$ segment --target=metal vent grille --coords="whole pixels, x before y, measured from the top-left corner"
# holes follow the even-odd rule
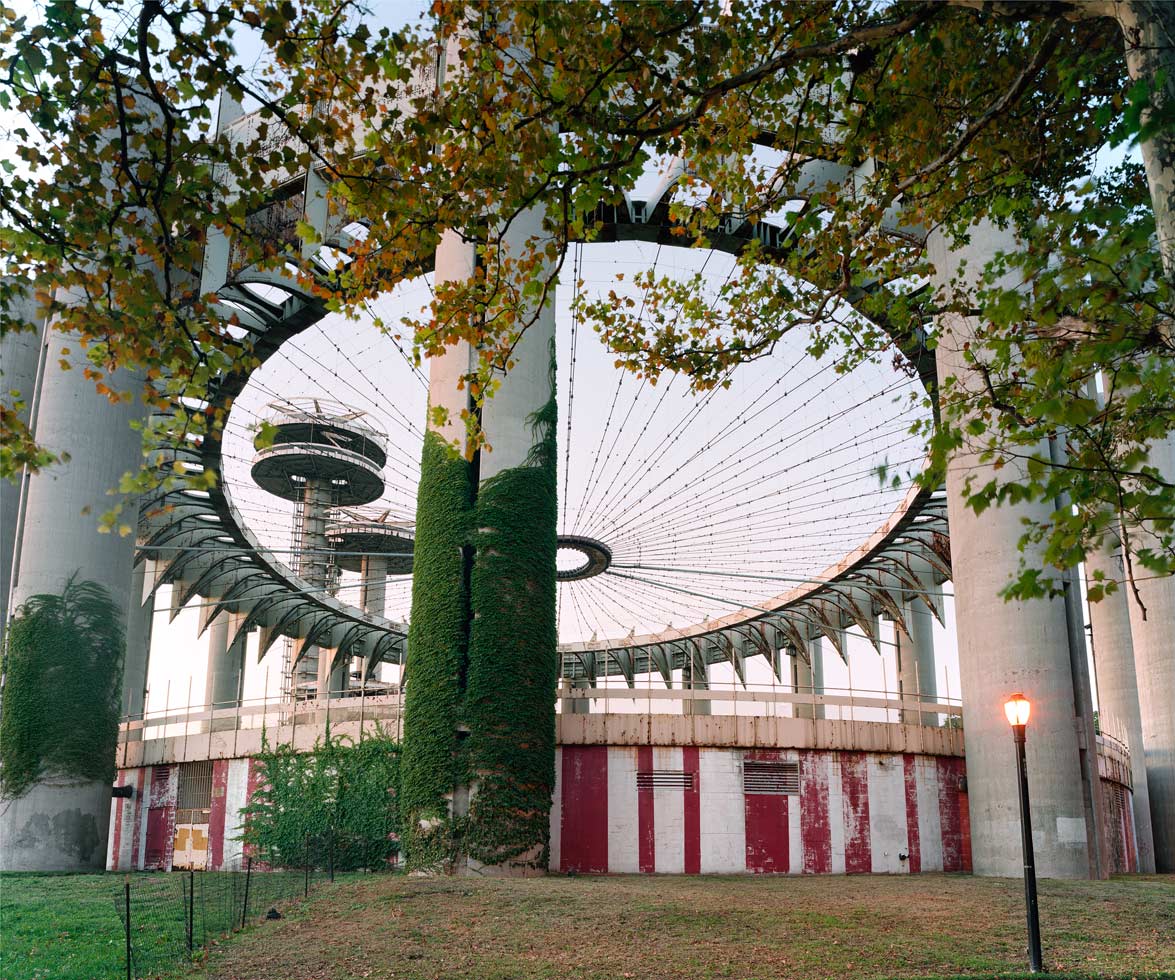
[[[744,760],[743,769],[743,788],[745,794],[766,795],[780,795],[799,794],[799,762],[785,762]]]
[[[180,766],[178,782],[177,809],[206,809],[210,807],[212,790],[212,770],[213,764],[211,760],[184,764]]]
[[[694,772],[667,770],[650,770],[648,771],[638,771],[636,775],[637,786],[638,790],[671,789],[690,791],[694,788]]]

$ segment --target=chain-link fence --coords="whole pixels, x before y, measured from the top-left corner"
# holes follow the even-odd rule
[[[218,938],[266,916],[285,903],[308,896],[315,887],[334,878],[334,838],[306,839],[301,867],[270,868],[247,857],[243,871],[176,871],[156,874],[127,876],[115,901],[122,922],[125,951],[125,977],[129,980],[151,977],[173,970],[177,963],[189,959]]]

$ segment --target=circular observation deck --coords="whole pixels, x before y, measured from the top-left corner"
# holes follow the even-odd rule
[[[387,435],[363,420],[364,412],[334,401],[324,399],[304,398],[272,403],[273,412],[263,421],[274,433],[270,442],[259,433],[253,442],[257,452],[250,471],[254,482],[269,493],[295,502],[303,499],[306,485],[312,481],[329,490],[332,504],[347,506],[369,503],[379,497],[385,487],[382,472],[387,460]]]
[[[387,575],[410,575],[413,567],[414,541],[414,524],[406,521],[386,521],[386,513],[381,517],[334,512],[328,523],[326,533],[328,542],[335,552],[335,561],[344,571],[361,572],[364,556],[371,555],[387,559]]]

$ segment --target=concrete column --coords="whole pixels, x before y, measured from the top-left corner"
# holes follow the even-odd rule
[[[112,404],[99,398],[83,372],[88,362],[75,340],[52,332],[40,391],[36,435],[39,442],[54,453],[68,453],[70,460],[47,468],[29,479],[19,556],[13,576],[11,604],[15,608],[36,593],[61,593],[71,575],[103,585],[120,609],[129,610],[131,604],[134,537],[98,533],[98,517],[116,502],[108,493],[127,471],[137,470],[141,462],[141,437],[130,425],[144,414],[139,402]],[[110,785],[104,782],[50,779],[34,787],[24,798],[0,804],[0,870],[84,871],[104,869],[110,808]],[[121,370],[109,382],[117,390],[138,390],[140,381]],[[62,358],[71,365],[71,371],[61,368]],[[69,347],[71,354],[60,356],[62,347]]]
[[[315,479],[306,482],[299,517],[300,554],[296,556],[299,575],[313,588],[325,590],[328,580],[328,554],[329,546],[326,535],[327,519],[331,502],[330,486]],[[332,670],[330,666],[333,652],[325,656],[317,646],[311,646],[295,668],[295,686],[314,684],[319,697],[338,697],[344,695],[349,682],[349,665],[345,663]]]
[[[12,323],[23,322],[37,325],[35,330],[6,333],[0,340],[0,405],[11,410],[18,401],[22,404],[16,415],[27,425],[31,425],[36,382],[43,348],[44,320],[32,298],[25,296],[0,313]],[[0,649],[2,649],[7,622],[10,612],[9,601],[18,534],[22,490],[29,476],[23,471],[9,480],[0,480]]]
[[[934,701],[936,697],[936,671],[933,635],[933,614],[922,599],[914,597],[902,604],[907,628],[903,630],[899,624],[895,624],[895,639],[897,643],[899,693],[904,698],[916,698],[923,702]],[[939,717],[935,712],[902,711],[902,723],[937,726]],[[927,588],[939,588],[928,584]]]
[[[1124,740],[1130,751],[1132,775],[1135,836],[1140,872],[1155,873],[1155,858],[1151,811],[1129,609],[1120,546],[1115,535],[1114,541],[1105,541],[1101,549],[1087,554],[1085,564],[1087,582],[1093,582],[1095,573],[1100,571],[1106,580],[1124,582],[1119,590],[1089,605],[1093,652],[1096,669],[1099,712],[1102,730]]]
[[[710,690],[709,679],[709,666],[697,664],[692,657],[687,660],[683,670],[682,689],[693,691],[706,691]],[[712,702],[708,699],[703,700],[695,699],[683,701],[683,714],[699,716],[709,716],[712,712]]]
[[[791,657],[793,691],[797,693],[812,694],[824,694],[822,640],[816,640],[808,646],[810,662],[806,662],[798,655]],[[825,715],[824,705],[812,704],[796,704],[794,717],[808,719],[823,719]]]
[[[1150,802],[1156,870],[1161,873],[1175,872],[1175,576],[1156,578],[1135,560],[1133,564],[1141,605],[1131,597],[1127,597],[1138,691],[1142,740]],[[1148,460],[1168,480],[1175,480],[1175,436],[1169,436],[1165,441],[1151,448]],[[1148,546],[1159,546],[1146,524],[1130,529],[1131,548],[1135,551]]]
[[[229,643],[231,624],[229,615],[221,612],[209,625],[208,658],[205,688],[205,699],[210,709],[229,709],[239,706],[242,695],[247,634],[242,633],[234,643]],[[236,718],[213,719],[210,731],[234,730]]]
[[[132,570],[130,603],[128,610],[126,634],[126,653],[124,661],[123,682],[122,715],[127,718],[140,719],[144,710],[154,612],[154,594],[148,594],[144,600],[146,562],[139,562]]]
[[[388,571],[388,558],[382,555],[367,555],[361,561],[361,584],[360,597],[362,609],[368,614],[383,617],[386,610],[386,594]]]
[[[590,714],[591,702],[589,699],[583,699],[568,699],[563,701],[564,712],[568,714]],[[583,690],[590,689],[593,685],[588,679],[578,679],[570,683],[571,690]]]
[[[1096,817],[1088,811],[1082,753],[1095,749],[1079,741],[1065,603],[1060,599],[1040,599],[1025,603],[1007,602],[998,594],[1017,569],[1023,518],[1048,522],[1054,510],[1051,501],[992,508],[979,516],[963,503],[965,481],[1019,480],[1023,469],[1013,461],[998,470],[964,447],[955,454],[948,467],[947,484],[963,704],[973,866],[979,875],[1019,876],[1022,866],[1015,758],[1012,736],[1001,706],[1009,693],[1022,691],[1033,704],[1027,747],[1037,868],[1041,876],[1083,878],[1098,874]],[[1017,247],[1011,236],[984,225],[973,230],[970,245],[955,252],[938,232],[931,235],[927,249],[936,269],[934,286],[945,291],[955,274],[962,274],[971,288],[994,251]],[[940,383],[973,386],[980,383],[968,362],[966,345],[975,338],[978,319],[949,313],[938,320],[937,370]],[[1028,562],[1044,563],[1037,555],[1028,554]],[[1040,446],[1040,453],[1048,459],[1048,446]]]

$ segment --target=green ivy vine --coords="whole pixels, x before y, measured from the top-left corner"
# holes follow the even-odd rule
[[[107,590],[94,581],[78,580],[74,574],[60,595],[40,594],[30,597],[17,611],[9,627],[3,665],[4,679],[0,725],[0,794],[9,799],[20,797],[45,778],[56,777],[112,783],[114,779],[125,640],[122,612]]]
[[[401,800],[406,863],[410,869],[439,869],[450,866],[455,853],[449,802],[463,772],[458,745],[461,693],[467,666],[470,610],[466,565],[472,498],[470,464],[438,435],[430,431],[425,434],[418,494],[412,601],[406,669],[405,722]]]
[[[526,464],[497,474],[480,487],[477,502],[476,556],[472,576],[472,622],[465,713],[470,733],[468,741],[469,766],[476,787],[462,841],[466,855],[486,865],[511,864],[545,870],[548,861],[549,819],[555,772],[555,692],[559,671],[556,613],[557,492],[556,407],[552,377],[552,398],[530,420],[537,438]]]
[[[401,800],[406,863],[409,869],[451,870],[462,856],[484,864],[545,869],[548,860],[550,804],[554,785],[555,723],[554,700],[559,667],[556,644],[557,407],[554,392],[554,354],[551,350],[551,399],[529,419],[536,440],[525,463],[474,486],[475,469],[433,432],[426,434],[418,498],[412,609],[406,678],[405,737]],[[468,813],[453,813],[457,788],[471,788]]]
[[[244,809],[244,829],[240,838],[267,864],[277,867],[333,865],[336,870],[384,869],[399,850],[399,791],[401,755],[400,744],[379,728],[359,741],[331,735],[328,731],[311,752],[296,752],[291,745],[270,748],[266,742],[254,761],[263,766],[263,777],[251,801]]]

